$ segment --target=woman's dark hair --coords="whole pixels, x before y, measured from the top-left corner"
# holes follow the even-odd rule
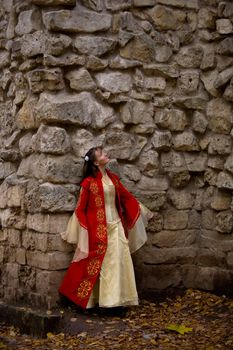
[[[89,176],[96,177],[97,171],[99,170],[97,165],[94,164],[96,157],[95,152],[98,150],[102,150],[102,146],[96,146],[98,147],[93,147],[85,154],[84,159],[84,164],[82,174],[82,178],[80,183],[87,177]]]

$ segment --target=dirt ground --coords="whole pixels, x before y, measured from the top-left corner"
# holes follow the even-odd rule
[[[188,289],[181,294],[161,300],[151,301],[141,300],[139,306],[129,308],[125,310],[118,310],[107,314],[102,310],[98,309],[83,313],[70,307],[59,310],[63,317],[60,331],[55,334],[48,331],[46,339],[39,339],[20,333],[16,328],[3,325],[0,326],[0,350],[20,349],[25,350],[51,350],[96,349],[100,350],[105,349],[132,349],[148,350],[153,349],[206,350],[233,349],[233,300],[223,295],[219,296],[203,291]]]

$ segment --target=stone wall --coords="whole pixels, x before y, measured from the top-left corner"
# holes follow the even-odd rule
[[[148,242],[134,257],[139,291],[163,290],[169,287],[197,287],[209,290],[230,289],[233,278],[233,205],[232,201],[233,179],[232,131],[233,71],[233,7],[232,1],[205,0],[80,0],[46,0],[1,0],[0,17],[0,195],[0,264],[1,268],[0,297],[10,302],[24,301],[34,305],[54,306],[58,298],[57,289],[72,256],[74,247],[61,240],[60,233],[64,230],[76,204],[83,161],[81,157],[93,145],[102,144],[112,157],[110,168],[121,175],[123,182],[138,199],[156,213],[148,229]]]

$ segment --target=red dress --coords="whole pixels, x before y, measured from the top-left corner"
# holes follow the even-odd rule
[[[87,257],[76,262],[72,262],[59,288],[59,292],[85,309],[94,286],[98,278],[106,251],[108,242],[107,235],[107,227],[104,202],[104,195],[102,181],[102,173],[98,170],[96,178],[88,177],[81,183],[82,190],[75,211],[77,217],[80,225],[88,232],[89,244],[89,253]],[[118,176],[106,169],[108,175],[115,186],[116,194],[116,206],[124,228],[126,237],[129,231],[134,225],[140,215],[140,207],[139,203],[136,199],[121,183]]]

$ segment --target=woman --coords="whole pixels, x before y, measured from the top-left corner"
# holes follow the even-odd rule
[[[136,199],[121,183],[118,176],[104,167],[110,160],[100,146],[90,149],[86,154],[79,198],[74,212],[69,221],[66,232],[61,234],[62,238],[68,242],[78,244],[71,264],[65,276],[59,289],[60,293],[84,309],[93,307],[97,304],[101,307],[111,308],[121,306],[138,305],[138,296],[136,288],[132,259],[130,254],[138,249],[146,242],[147,238],[145,227],[153,214]]]

